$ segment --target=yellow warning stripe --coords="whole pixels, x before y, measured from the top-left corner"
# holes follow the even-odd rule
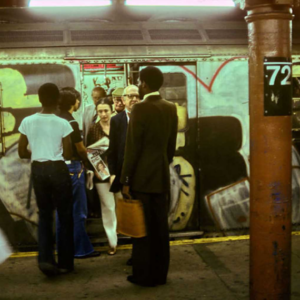
[[[207,238],[195,239],[183,240],[171,241],[169,245],[173,246],[189,245],[198,244],[216,243],[219,242],[237,241],[244,240],[249,240],[250,236],[248,235],[245,235],[241,236],[235,236],[221,237]],[[36,257],[38,254],[38,252],[18,252],[11,255],[10,258],[19,258],[32,257]],[[131,244],[129,245],[122,245],[118,246],[118,250],[128,250],[132,249],[132,245]],[[95,247],[94,250],[102,252],[104,252],[108,250],[108,246],[103,246],[101,247]],[[298,232],[292,232],[292,235],[296,236],[300,236],[300,231],[296,231]]]

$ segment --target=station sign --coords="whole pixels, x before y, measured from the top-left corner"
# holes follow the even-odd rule
[[[292,114],[292,63],[290,59],[285,57],[265,57],[264,60],[264,116],[287,116]]]

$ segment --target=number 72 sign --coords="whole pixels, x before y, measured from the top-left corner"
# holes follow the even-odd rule
[[[264,60],[264,116],[284,116],[291,115],[292,111],[292,64],[288,58],[280,57],[265,57]]]

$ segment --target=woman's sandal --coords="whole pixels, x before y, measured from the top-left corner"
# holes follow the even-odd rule
[[[108,255],[115,255],[117,250],[117,247],[110,247],[108,251],[107,252]]]

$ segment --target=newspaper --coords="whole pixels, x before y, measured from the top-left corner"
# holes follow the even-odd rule
[[[104,137],[95,143],[87,147],[87,155],[90,162],[101,179],[104,180],[110,177],[109,169],[108,168],[101,156],[107,151],[109,144],[109,139],[106,137]]]
[[[249,192],[250,190],[248,178],[242,180],[233,184],[220,189],[205,196],[206,203],[209,210],[217,226],[222,230],[249,228]]]

